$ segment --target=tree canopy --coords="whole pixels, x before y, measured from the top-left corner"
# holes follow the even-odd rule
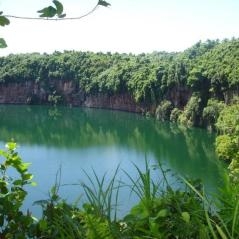
[[[222,42],[209,40],[205,42],[198,42],[190,48],[178,53],[156,52],[149,54],[144,54],[136,55],[132,54],[80,52],[73,51],[55,52],[52,54],[42,54],[36,53],[12,55],[0,58],[0,82],[3,83],[32,81],[49,88],[50,82],[59,80],[75,82],[78,87],[87,94],[95,94],[102,93],[107,95],[118,94],[123,92],[129,94],[134,98],[136,102],[140,102],[150,106],[155,105],[154,109],[164,100],[169,101],[171,106],[167,110],[177,108],[180,110],[184,110],[183,114],[179,119],[185,123],[193,126],[214,124],[216,121],[214,114],[219,115],[219,112],[222,108],[221,102],[229,103],[234,93],[238,92],[239,82],[239,74],[238,67],[239,61],[238,54],[239,39],[223,40]],[[170,117],[170,111],[166,113],[168,120]],[[180,112],[175,109],[174,112]]]

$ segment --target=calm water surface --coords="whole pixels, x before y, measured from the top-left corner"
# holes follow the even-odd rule
[[[35,200],[46,199],[50,188],[54,184],[57,170],[61,167],[62,176],[61,180],[62,184],[79,184],[87,181],[83,169],[91,175],[93,168],[100,178],[106,172],[108,177],[112,176],[115,169],[120,165],[118,179],[129,182],[123,170],[127,171],[131,176],[136,178],[135,163],[139,168],[144,169],[145,159],[149,160],[150,165],[162,164],[165,168],[172,169],[169,178],[170,182],[176,184],[173,175],[175,173],[181,176],[201,179],[205,185],[207,191],[215,191],[222,183],[221,177],[223,172],[223,168],[216,158],[214,151],[214,145],[215,135],[207,133],[205,130],[180,128],[168,123],[161,123],[152,119],[147,119],[139,115],[129,113],[94,109],[68,108],[59,108],[36,106],[0,106],[0,136],[1,148],[12,138],[19,144],[18,152],[26,162],[31,162],[30,171],[35,175],[34,180],[38,183],[37,187],[30,188],[31,193],[27,199],[25,207],[29,207],[36,215],[40,209],[31,205]],[[60,193],[62,197],[72,202],[82,194],[81,186],[68,186],[60,187]],[[123,187],[120,199],[123,209],[125,213],[135,201],[134,197],[129,198],[129,190]],[[158,180],[163,177],[155,170],[153,177]]]

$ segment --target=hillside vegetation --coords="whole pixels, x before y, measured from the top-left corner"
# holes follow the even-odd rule
[[[143,102],[150,113],[154,113],[157,105],[157,117],[165,120],[180,121],[193,126],[210,126],[215,123],[209,109],[218,110],[220,101],[229,103],[234,95],[238,95],[239,83],[239,39],[231,39],[233,40],[199,42],[190,48],[180,53],[155,52],[151,54],[145,54],[135,55],[131,54],[79,52],[69,51],[65,51],[64,53],[56,52],[52,54],[41,54],[35,53],[29,54],[11,55],[0,58],[0,80],[1,84],[13,82],[21,82],[32,81],[38,83],[43,87],[52,87],[51,92],[56,89],[48,83],[53,80],[58,81],[74,81],[77,85],[77,87],[87,94],[92,94],[103,93],[108,95],[124,93],[126,92],[133,96],[136,103]],[[185,110],[181,116],[181,110]],[[208,107],[205,112],[204,107]]]

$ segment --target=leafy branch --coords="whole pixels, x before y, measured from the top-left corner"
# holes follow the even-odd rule
[[[94,12],[100,6],[107,7],[111,4],[103,0],[98,0],[97,4],[89,11],[86,13],[80,16],[74,17],[66,17],[66,13],[65,15],[64,10],[63,4],[60,1],[56,0],[52,0],[53,4],[38,11],[36,12],[40,14],[39,17],[28,17],[12,15],[3,15],[3,13],[1,10],[0,14],[0,26],[5,26],[10,24],[10,22],[9,18],[12,18],[26,20],[48,20],[46,21],[53,20],[55,21],[60,20],[78,20],[88,16]],[[4,48],[7,47],[6,41],[2,38],[0,38],[0,48]]]

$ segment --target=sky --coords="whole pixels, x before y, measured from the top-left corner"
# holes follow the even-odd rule
[[[138,54],[143,52],[148,53],[155,51],[182,51],[191,46],[200,40],[204,41],[208,39],[222,39],[235,37],[239,38],[239,0],[106,0],[112,5],[108,8],[100,7],[92,14],[80,20],[64,21],[21,20],[11,19],[10,26],[0,27],[0,37],[4,38],[9,46],[5,49],[0,49],[0,55],[6,55],[11,53],[44,52],[50,53],[55,51],[74,50],[80,51],[133,53]],[[28,17],[38,17],[37,10],[52,4],[52,0],[0,0],[0,9],[4,14]],[[97,4],[98,0],[61,0],[64,6],[67,17],[75,17],[83,15],[90,10]]]

